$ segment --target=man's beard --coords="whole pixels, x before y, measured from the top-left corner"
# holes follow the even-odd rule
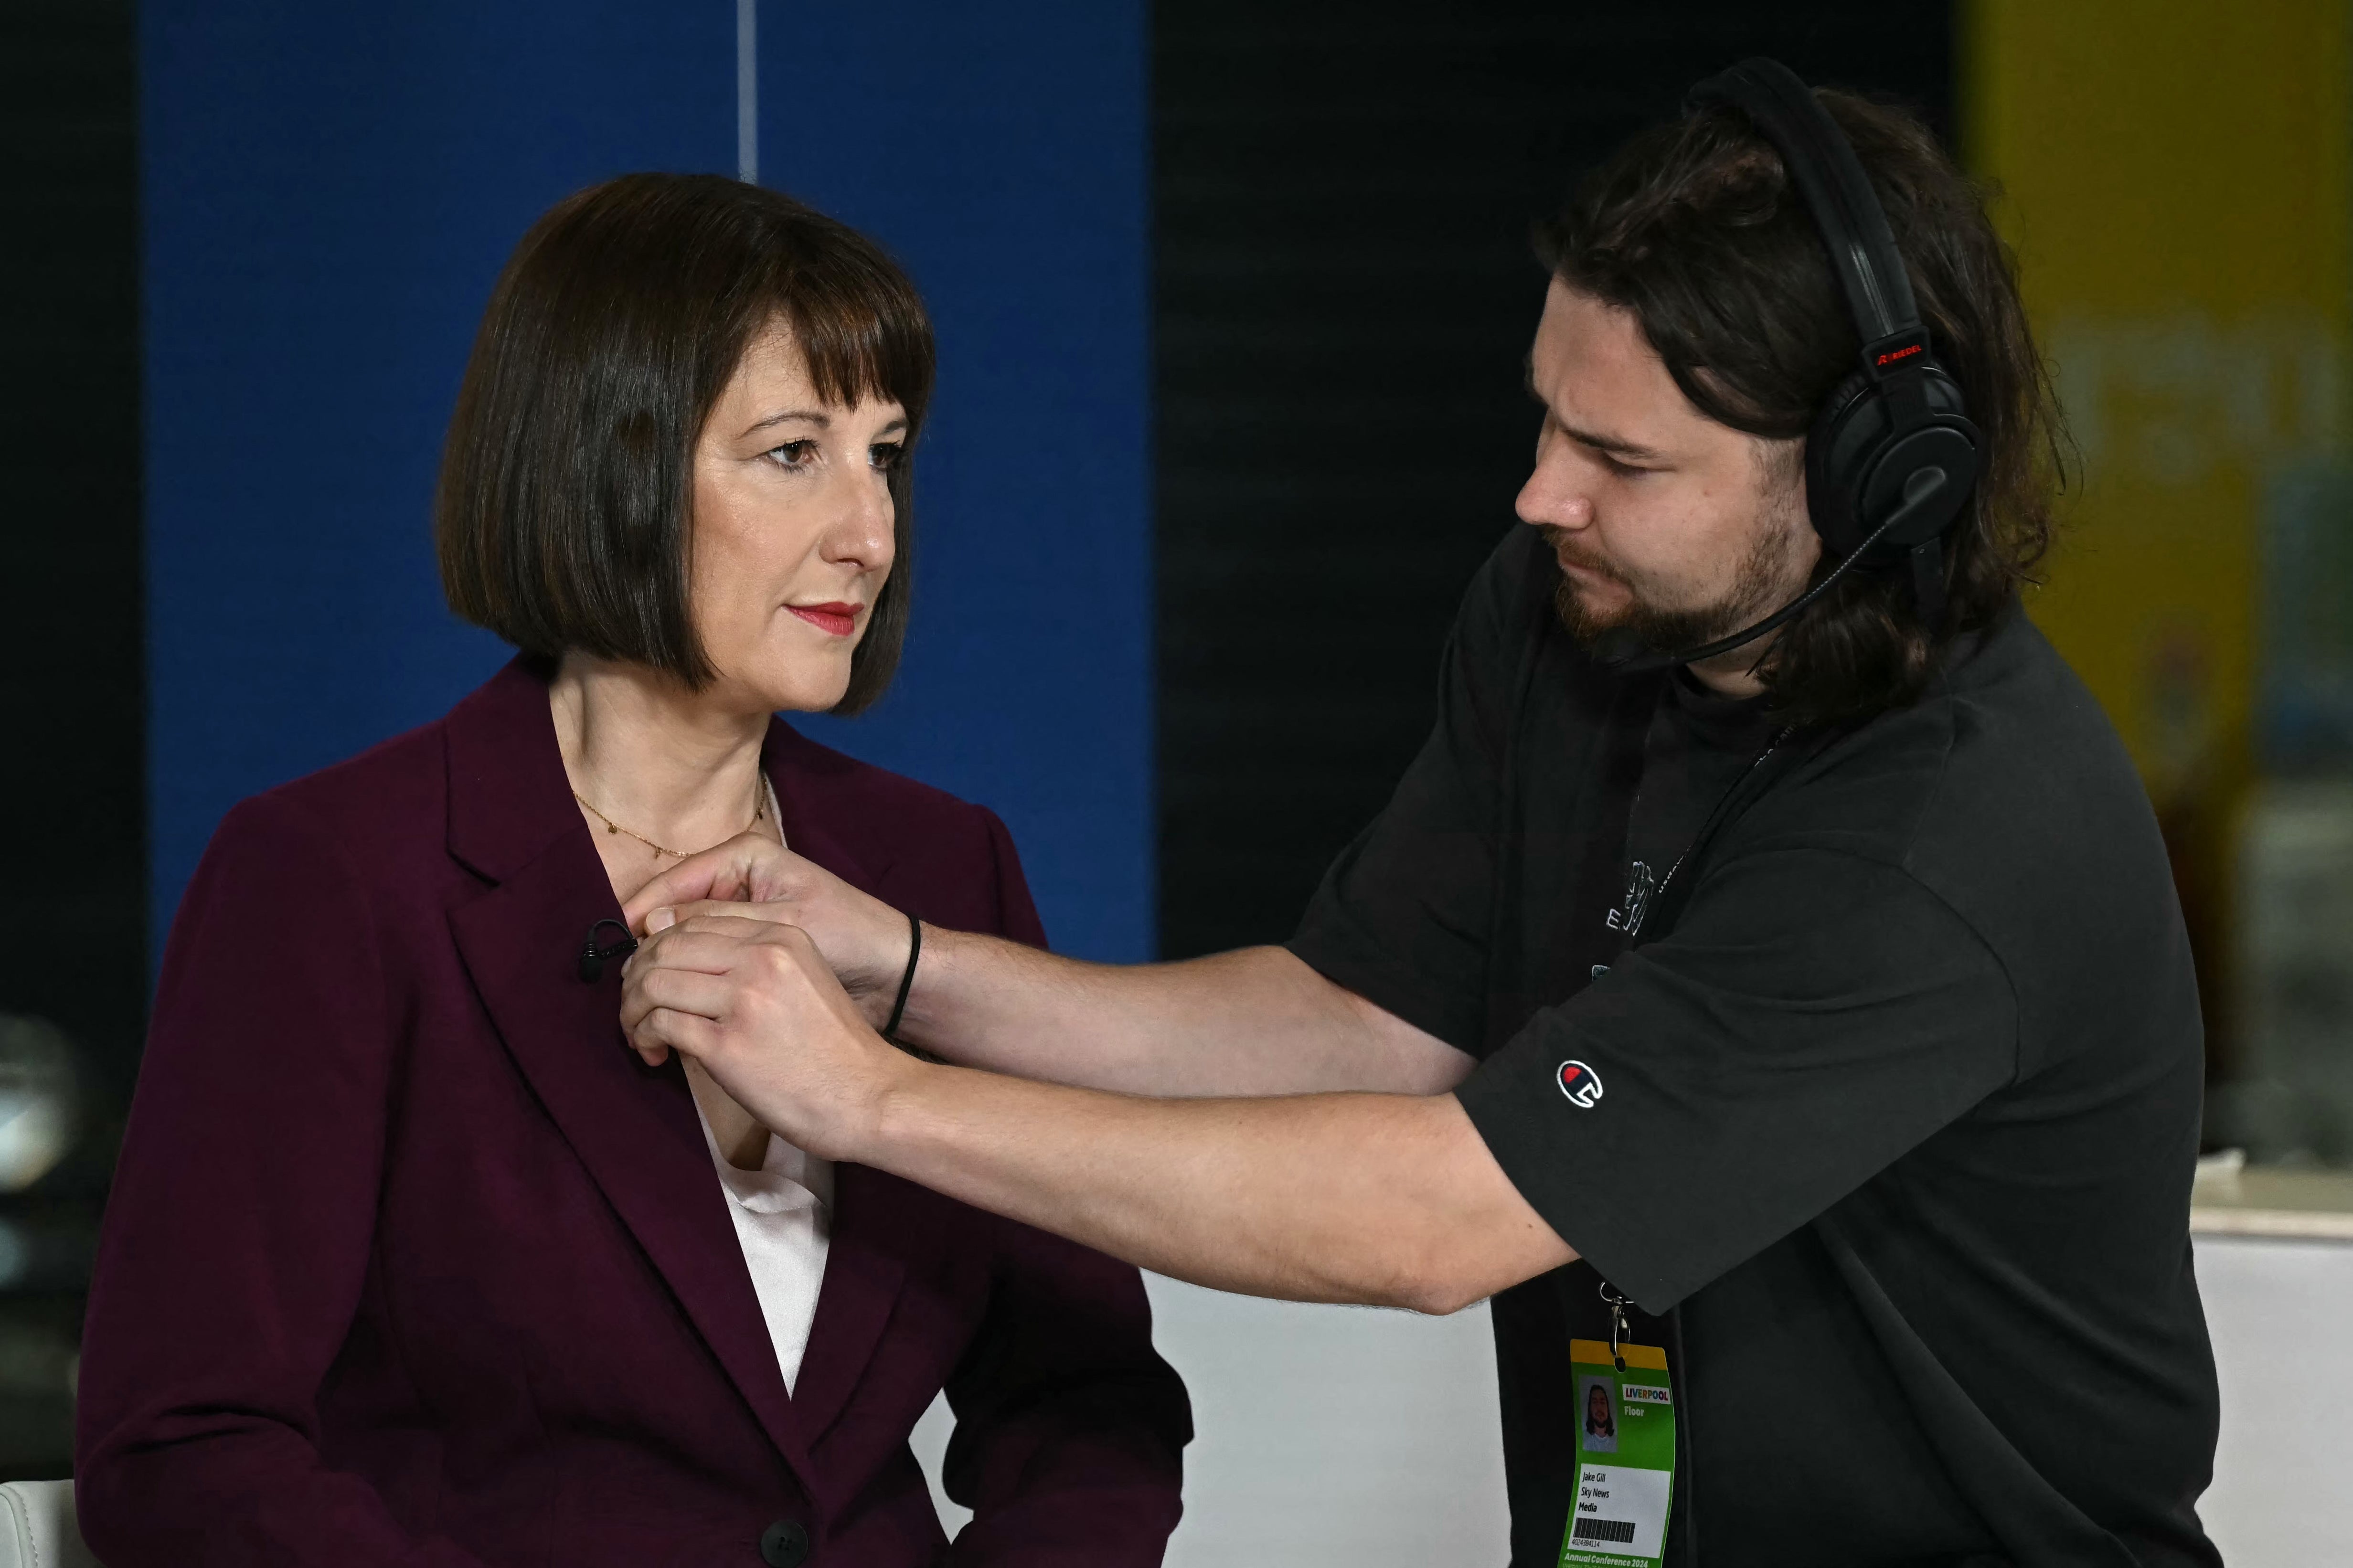
[[[1564,573],[1554,597],[1559,621],[1580,647],[1589,648],[1607,633],[1629,631],[1651,652],[1670,653],[1701,646],[1737,631],[1778,609],[1783,599],[1782,581],[1796,528],[1803,525],[1797,507],[1780,497],[1765,503],[1774,515],[1743,558],[1727,590],[1709,604],[1688,608],[1668,608],[1647,600],[1641,589],[1605,564],[1584,554],[1556,528],[1544,531],[1559,554],[1626,587],[1631,599],[1624,608],[1606,614],[1598,614],[1582,603],[1572,579]]]

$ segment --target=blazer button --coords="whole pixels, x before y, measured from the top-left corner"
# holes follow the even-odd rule
[[[764,1531],[759,1543],[761,1560],[771,1568],[801,1568],[810,1556],[811,1542],[807,1530],[797,1521],[780,1520],[771,1523]]]

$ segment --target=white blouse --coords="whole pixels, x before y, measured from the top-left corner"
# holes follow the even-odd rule
[[[793,1389],[806,1352],[829,1250],[829,1220],[834,1190],[832,1163],[810,1155],[771,1131],[761,1169],[748,1172],[732,1165],[721,1152],[697,1099],[697,1110],[788,1394]],[[781,842],[781,810],[771,781],[763,776],[768,820],[777,826]]]
[[[788,1393],[794,1386],[804,1358],[822,1283],[829,1245],[829,1215],[833,1194],[832,1163],[808,1154],[771,1132],[761,1169],[748,1172],[732,1165],[718,1148],[706,1118],[702,1120],[703,1132],[726,1195],[733,1224]]]

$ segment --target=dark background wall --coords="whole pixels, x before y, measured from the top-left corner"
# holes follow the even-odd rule
[[[136,156],[132,16],[128,0],[10,0],[0,7],[0,185],[9,212],[0,252],[0,607],[11,657],[0,663],[0,1117],[15,1134],[37,1117],[25,1099],[46,1077],[17,1018],[41,1018],[63,1029],[76,1051],[83,1131],[78,1147],[27,1190],[0,1193],[0,1478],[65,1474],[72,1410],[69,1376],[77,1344],[90,1241],[109,1173],[116,1119],[134,1070],[145,1012],[143,758]]]
[[[0,258],[0,616],[12,651],[0,670],[0,1013],[39,1015],[67,1028],[111,1092],[128,1085],[144,1015],[144,876],[136,146],[132,5],[125,0],[7,0],[0,11],[0,177],[9,215]]]
[[[1773,54],[1812,79],[1894,96],[1950,133],[1955,24],[1948,3],[1570,5],[1512,0],[1456,5],[1161,0],[1155,11],[1162,949],[1175,957],[1286,937],[1330,858],[1379,807],[1430,724],[1438,656],[1461,589],[1507,528],[1536,428],[1520,378],[1546,282],[1526,245],[1529,222],[1557,202],[1577,174],[1645,122],[1672,113],[1692,81],[1748,55]]]

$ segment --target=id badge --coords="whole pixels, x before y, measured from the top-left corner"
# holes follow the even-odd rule
[[[1574,1502],[1566,1526],[1558,1563],[1605,1568],[1659,1568],[1663,1555],[1674,1466],[1676,1421],[1664,1348],[1620,1342],[1614,1356],[1610,1342],[1572,1338],[1571,1350],[1578,1468]]]

